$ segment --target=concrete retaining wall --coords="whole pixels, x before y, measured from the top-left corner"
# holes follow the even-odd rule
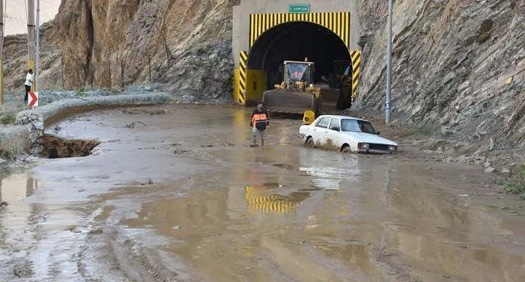
[[[31,110],[22,111],[17,114],[15,126],[0,127],[0,158],[11,159],[23,153],[37,154],[41,152],[42,148],[42,139],[44,132],[44,128],[54,122],[80,112],[111,107],[132,106],[162,104],[170,101],[170,95],[165,93],[148,93],[150,94],[132,95],[122,95],[80,98],[67,99],[59,101]]]
[[[14,126],[0,127],[0,165],[3,161],[4,163],[3,159],[12,159],[21,154],[30,152],[30,134],[29,129],[25,126],[17,125],[19,126]]]

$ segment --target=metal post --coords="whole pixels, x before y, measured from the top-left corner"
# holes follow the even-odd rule
[[[3,103],[3,58],[4,28],[4,5],[3,0],[0,0],[0,105],[4,104]]]
[[[35,48],[35,11],[34,0],[28,0],[28,16],[27,20],[28,20],[27,24],[28,30],[28,67],[29,69],[33,69],[34,72],[35,70],[34,66]],[[33,85],[32,90],[34,90],[34,82]]]
[[[35,53],[36,51],[36,57],[34,75],[34,83],[35,81],[34,88],[36,89],[32,90],[35,92],[38,91],[39,71],[39,59],[40,39],[40,0],[35,0],[37,1],[36,12],[36,48]]]
[[[388,33],[387,38],[388,36],[387,51],[387,83],[386,92],[385,113],[385,122],[388,124],[391,120],[391,94],[392,72],[392,20],[393,0],[389,0],[388,15],[388,22],[387,27]]]

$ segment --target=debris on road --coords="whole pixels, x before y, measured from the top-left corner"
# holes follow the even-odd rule
[[[128,128],[134,128],[136,124],[141,124],[145,126],[148,126],[142,122],[138,121],[139,122],[133,122],[125,126]]]

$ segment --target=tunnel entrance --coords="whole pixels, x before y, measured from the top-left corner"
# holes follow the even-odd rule
[[[329,29],[323,26],[314,23],[298,21],[285,23],[276,26],[266,31],[259,37],[250,50],[247,66],[247,69],[264,70],[266,74],[266,89],[273,89],[274,84],[282,83],[283,75],[282,63],[286,60],[302,61],[307,60],[315,63],[315,82],[326,82],[334,72],[342,71],[333,68],[338,68],[337,62],[350,62],[351,58],[347,47],[340,37]]]

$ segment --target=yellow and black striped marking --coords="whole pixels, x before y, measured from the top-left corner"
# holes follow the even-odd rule
[[[271,191],[272,190],[264,187],[255,187],[248,184],[245,188],[245,198],[248,204],[248,208],[255,211],[267,213],[271,212],[274,213],[280,213],[284,214],[293,212],[296,210],[296,206],[300,201],[293,199],[290,197],[277,194],[270,194]]]
[[[240,52],[239,77],[239,92],[240,92],[238,104],[245,105],[246,101],[246,97],[247,67],[248,54],[245,50]]]
[[[267,196],[255,196],[245,197],[248,204],[248,208],[251,210],[268,213],[266,212],[280,213],[284,214],[294,212],[296,209],[297,202],[290,201],[283,196],[274,194]]]
[[[357,89],[359,85],[359,79],[361,64],[361,51],[353,51],[351,52],[352,70],[352,98],[355,98],[357,95]]]
[[[327,12],[323,13],[317,13],[295,14],[284,13],[264,14],[250,14],[250,48],[254,45],[257,39],[266,31],[278,25],[290,22],[308,22],[317,24],[327,28],[339,36],[348,49],[350,45],[350,12]]]

